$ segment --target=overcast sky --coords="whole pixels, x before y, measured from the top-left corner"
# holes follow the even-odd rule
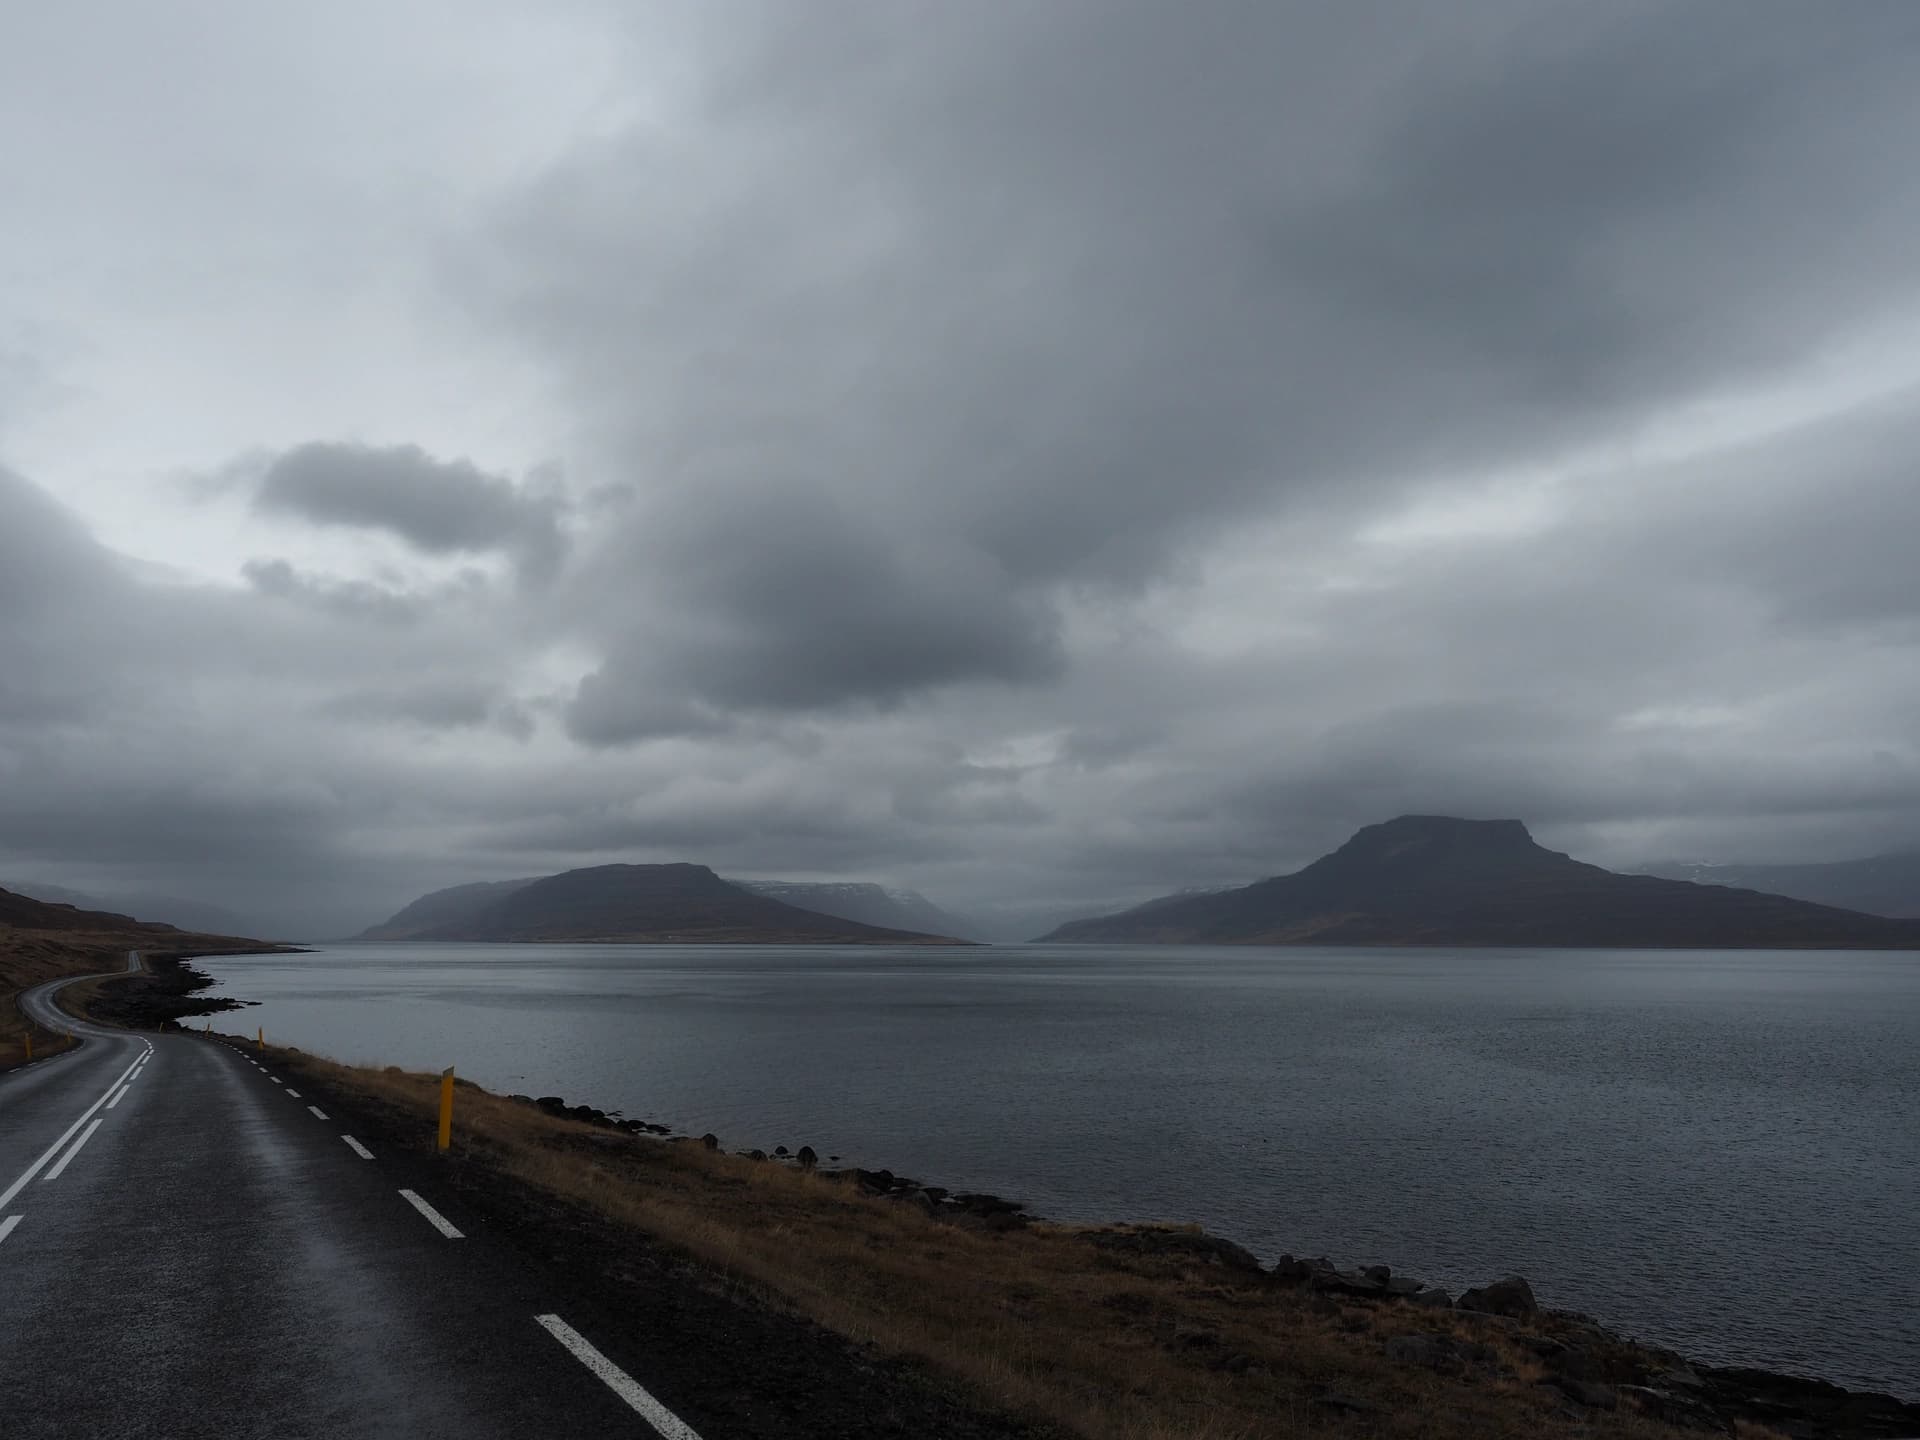
[[[1312,2],[599,4],[591,0],[352,0],[301,9],[217,0],[7,6],[0,35],[0,878],[214,899],[291,935],[356,929],[429,887],[618,860],[699,860],[732,875],[891,880],[957,908],[1040,921],[1297,868],[1359,826],[1410,810],[1524,818],[1544,842],[1594,861],[1841,858],[1920,842],[1920,16],[1914,0]]]

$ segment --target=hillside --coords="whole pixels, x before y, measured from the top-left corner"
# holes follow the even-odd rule
[[[804,909],[868,925],[973,940],[982,938],[971,923],[946,911],[916,891],[890,888],[867,882],[805,882],[729,880],[742,889]]]
[[[1539,846],[1518,820],[1476,821],[1434,816],[1406,816],[1359,830],[1345,845],[1298,872],[1218,894],[1163,898],[1126,912],[1068,923],[1040,938],[1048,942],[1730,948],[1920,948],[1920,922],[1888,919],[1756,892],[1604,870]]]
[[[1887,917],[1920,918],[1920,852],[1883,855],[1842,862],[1764,865],[1671,862],[1644,867],[1644,873],[1675,880],[1758,891]]]
[[[134,894],[98,895],[51,885],[8,881],[4,888],[26,898],[88,911],[144,917],[144,923],[163,923],[198,933],[235,935],[258,926],[222,906],[170,895]]]
[[[471,883],[431,892],[411,902],[386,921],[369,928],[352,938],[369,941],[406,941],[425,938],[430,931],[467,923],[484,912],[491,904],[534,882],[535,876],[524,879]]]
[[[561,941],[939,945],[967,943],[943,937],[871,926],[791,905],[733,886],[702,865],[612,865],[573,870],[527,882],[508,882],[476,907],[464,896],[453,919],[415,929],[409,939],[460,941]],[[390,930],[402,917],[398,916],[375,930]]]
[[[23,1042],[29,1028],[13,1001],[18,991],[46,980],[116,967],[128,951],[136,949],[161,954],[261,953],[284,947],[232,936],[186,931],[165,924],[144,922],[129,916],[38,900],[0,888],[0,1070],[24,1058]],[[52,1053],[54,1036],[39,1034],[40,1054]]]

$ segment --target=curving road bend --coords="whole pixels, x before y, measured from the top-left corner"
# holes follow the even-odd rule
[[[186,1035],[125,1033],[70,1019],[52,1001],[61,980],[26,993],[22,1003],[41,1023],[72,1028],[83,1046],[0,1078],[0,1433],[13,1437],[421,1437],[632,1436],[700,1440],[679,1409],[644,1386],[644,1366],[609,1343],[608,1319],[574,1307],[507,1247],[493,1245],[433,1188],[433,1167],[378,1156],[241,1049]]]

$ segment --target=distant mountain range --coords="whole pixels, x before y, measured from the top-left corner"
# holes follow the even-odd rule
[[[58,932],[65,934],[113,935],[158,946],[172,946],[201,941],[218,942],[221,948],[257,943],[216,932],[191,931],[163,922],[143,920],[127,914],[77,907],[69,903],[43,900],[0,887],[0,931]]]
[[[916,891],[863,882],[796,882],[734,879],[728,882],[760,895],[802,908],[868,925],[978,941],[985,938],[976,924],[946,911]]]
[[[1048,942],[1704,948],[1920,948],[1920,921],[1891,919],[1764,893],[1652,876],[1617,874],[1540,847],[1519,820],[1480,821],[1436,816],[1405,816],[1360,830],[1340,848],[1297,873],[1214,894],[1167,896],[1116,914],[1070,922],[1039,938]]]
[[[789,903],[724,880],[705,866],[689,864],[595,866],[537,878],[461,886],[420,897],[391,918],[356,937],[365,940],[501,941],[583,941],[687,943],[905,944],[924,945],[965,944],[964,940],[905,929],[877,926]]]
[[[1763,865],[1668,862],[1643,867],[1643,873],[1672,879],[1765,892],[1887,917],[1920,918],[1920,856],[1919,852],[1885,855],[1843,862]]]
[[[200,933],[238,935],[263,928],[228,910],[213,904],[171,896],[136,894],[103,896],[52,885],[8,881],[5,887],[16,895],[56,905],[71,906],[81,910],[134,917]]]

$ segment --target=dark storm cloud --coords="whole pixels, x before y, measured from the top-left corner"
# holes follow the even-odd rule
[[[295,515],[319,524],[388,531],[423,552],[442,554],[499,551],[515,555],[536,575],[550,574],[564,550],[558,497],[530,492],[501,476],[485,474],[468,460],[440,461],[411,445],[383,447],[313,441],[272,458],[260,476],[255,503],[261,510]]]
[[[700,127],[596,141],[528,193],[482,273],[496,314],[547,349],[618,462],[693,541],[673,565],[637,564],[612,582],[638,626],[607,623],[587,734],[619,738],[618,700],[676,687],[720,706],[823,707],[981,679],[1030,684],[1058,674],[1051,643],[1063,586],[1136,590],[1236,522],[1279,506],[1351,508],[1425,470],[1501,463],[1587,444],[1693,391],[1765,375],[1878,309],[1910,235],[1914,192],[1873,137],[1912,128],[1910,76],[1920,15],[1903,5],[1564,8],[1491,3],[1437,12],[1408,5],[950,7],[907,24],[885,6],[834,4],[709,34]],[[602,542],[611,556],[646,554],[659,506],[641,503]]]
[[[671,594],[676,604],[645,628],[628,628],[604,667],[583,682],[569,721],[579,739],[602,743],[715,730],[712,706],[802,710],[854,699],[890,704],[923,687],[962,680],[1033,681],[1059,674],[1063,659],[1053,614],[1016,590],[1002,571],[982,557],[906,535],[889,535],[871,520],[817,489],[769,485],[757,494],[736,490],[725,509],[701,501],[651,511],[626,533],[629,545],[588,571],[581,588],[587,596],[618,595],[638,578]]]

